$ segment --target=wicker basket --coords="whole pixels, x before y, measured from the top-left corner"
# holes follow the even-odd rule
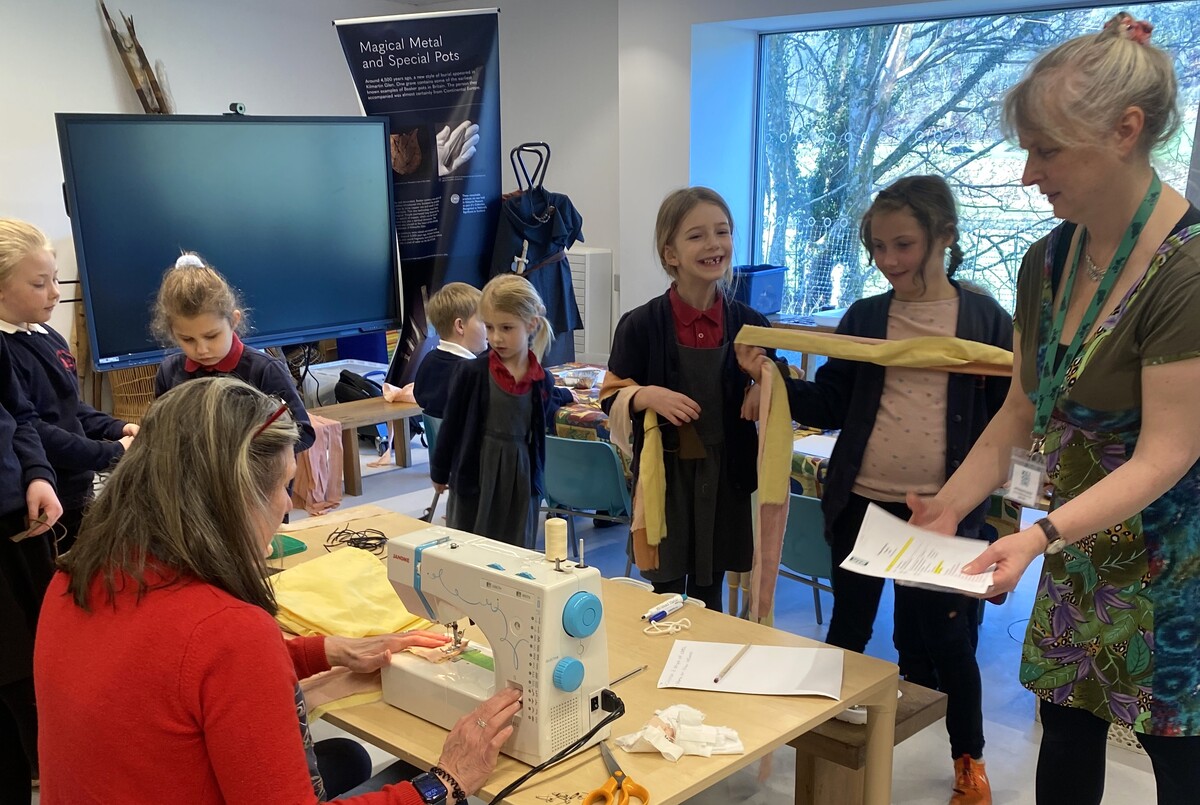
[[[155,381],[158,365],[147,365],[115,370],[107,373],[112,392],[113,408],[112,415],[116,418],[127,422],[139,424],[146,411],[154,400]]]

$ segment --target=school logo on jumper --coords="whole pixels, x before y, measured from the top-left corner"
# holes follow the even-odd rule
[[[63,349],[56,350],[56,356],[65,370],[72,373],[76,371],[77,365],[74,357],[69,350]]]

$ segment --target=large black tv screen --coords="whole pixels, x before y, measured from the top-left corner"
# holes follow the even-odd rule
[[[100,370],[156,362],[166,353],[149,332],[150,311],[163,273],[182,251],[197,251],[228,278],[244,298],[252,327],[245,340],[255,346],[279,345],[393,328],[400,326],[399,278],[386,118],[191,116],[57,114],[68,207],[84,295],[94,365]]]

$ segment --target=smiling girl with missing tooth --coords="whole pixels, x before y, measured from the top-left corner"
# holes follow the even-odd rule
[[[765,317],[727,295],[732,273],[732,218],[723,197],[708,188],[695,187],[674,191],[662,201],[654,232],[660,262],[673,282],[668,292],[627,313],[617,326],[601,398],[605,411],[618,419],[624,411],[632,428],[635,480],[635,511],[644,511],[647,495],[638,482],[639,465],[647,438],[644,412],[654,411],[661,437],[666,534],[657,545],[651,545],[635,514],[634,557],[642,575],[653,582],[655,591],[681,593],[703,601],[708,608],[722,611],[722,582],[725,571],[745,572],[751,569],[753,546],[750,496],[756,487],[756,427],[738,416],[750,380],[737,367],[732,342],[743,324],[767,326]]]

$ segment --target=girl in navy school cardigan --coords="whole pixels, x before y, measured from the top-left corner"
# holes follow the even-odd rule
[[[56,533],[59,554],[73,546],[86,504],[91,500],[94,472],[106,470],[122,456],[138,431],[138,425],[124,422],[81,402],[75,360],[64,337],[47,324],[60,297],[54,249],[46,235],[31,224],[13,219],[0,219],[0,331],[20,388],[38,413],[35,427],[57,479],[57,491],[64,510]]]
[[[237,294],[222,275],[195,253],[183,253],[164,274],[155,305],[152,330],[162,343],[178,346],[182,352],[168,356],[159,367],[155,382],[155,396],[159,397],[175,386],[192,379],[217,375],[231,375],[286,404],[300,431],[300,437],[295,447],[297,453],[307,450],[315,442],[315,433],[292,378],[283,361],[242,343],[238,335],[247,327],[247,318]]]

